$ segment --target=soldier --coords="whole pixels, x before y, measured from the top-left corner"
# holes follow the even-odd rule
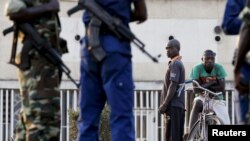
[[[20,119],[15,132],[16,132],[15,141],[59,141],[60,131],[60,96],[59,87],[61,80],[61,71],[53,64],[49,61],[39,52],[35,50],[32,38],[24,33],[22,41],[23,46],[21,51],[15,62],[18,67],[18,77],[20,84],[21,107],[20,114]],[[59,41],[59,31],[60,33],[59,20],[57,14],[59,10],[59,4],[58,0],[11,0],[7,9],[7,16],[18,26],[19,23],[28,23],[33,27],[45,41],[46,43],[40,46],[48,49],[50,44],[59,54],[63,54]]]
[[[248,38],[249,35],[245,33],[248,33],[246,26],[241,23],[245,22],[243,20],[239,18],[239,15],[243,15],[240,13],[245,11],[243,10],[246,6],[247,2],[247,0],[227,0],[225,7],[223,19],[222,24],[222,28],[224,33],[229,36],[234,35],[238,35],[242,37],[241,38],[240,42],[235,42],[237,43],[237,47],[235,50],[234,57],[232,63],[234,66],[234,74],[236,90],[238,91],[239,96],[238,96],[240,104],[240,116],[239,123],[242,124],[247,124],[248,121],[250,121],[250,108],[249,81],[249,72],[250,68],[249,61],[247,64],[247,57],[246,52],[249,52],[249,48],[247,44],[241,39]],[[241,29],[242,25],[245,27]],[[245,78],[243,77],[241,76],[245,76]]]
[[[132,75],[132,66],[130,41],[122,38],[119,39],[106,25],[102,25],[100,31],[99,40],[100,38],[100,44],[102,48],[106,53],[105,57],[101,62],[97,62],[88,49],[89,38],[82,38],[81,72],[80,101],[80,114],[78,127],[79,127],[78,141],[95,141],[99,140],[98,135],[99,123],[100,115],[106,102],[106,100],[111,109],[110,122],[113,141],[135,141],[134,117],[133,113],[134,99],[133,100],[134,86]],[[144,0],[97,0],[95,1],[106,11],[113,16],[120,19],[127,28],[130,21],[144,22],[147,18],[146,7]],[[87,31],[88,30],[90,23],[93,19],[88,11],[85,11],[83,19]],[[134,3],[134,10],[131,9],[131,4]]]

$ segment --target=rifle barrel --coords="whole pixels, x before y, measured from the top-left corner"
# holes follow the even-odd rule
[[[58,66],[59,69],[66,74],[71,81],[77,86],[78,89],[79,85],[80,84],[77,84],[75,80],[70,76],[70,69],[65,65],[61,59],[60,55],[51,47],[47,47],[47,48],[44,47],[51,44],[46,44],[46,40],[45,40],[41,37],[40,37],[39,33],[35,30],[33,28],[30,24],[26,23],[21,23],[23,24],[18,24],[19,29],[23,31],[27,36],[31,37],[32,40],[34,45],[33,47],[42,55],[47,59],[53,64],[57,66]]]

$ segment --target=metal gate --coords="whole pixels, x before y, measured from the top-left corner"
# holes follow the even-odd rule
[[[136,88],[134,95],[134,102],[135,106],[134,109],[135,121],[136,137],[136,141],[163,141],[163,134],[164,128],[163,121],[163,117],[159,115],[158,110],[160,98],[160,90],[156,88],[157,89],[140,88]],[[14,135],[14,129],[17,122],[19,108],[20,108],[19,90],[17,88],[13,89],[0,88],[0,137],[1,141],[9,141]],[[72,109],[76,110],[78,106],[78,95],[79,91],[75,89],[61,89],[61,141],[70,141],[69,134],[69,120],[68,109]],[[234,110],[233,90],[227,90],[226,94],[226,98],[227,104],[229,111],[232,124],[234,124]],[[186,93],[186,102],[187,114],[185,122],[185,126],[187,127],[190,108],[190,101]]]

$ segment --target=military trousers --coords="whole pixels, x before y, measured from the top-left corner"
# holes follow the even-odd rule
[[[60,116],[60,90],[59,92],[60,76],[59,71],[56,66],[54,66],[48,62],[45,58],[37,56],[31,60],[31,65],[29,69],[25,70],[19,70],[18,76],[20,84],[20,91],[21,103],[20,118],[15,131],[15,141],[59,141],[61,117]]]
[[[80,114],[78,126],[79,132],[78,137],[78,141],[99,141],[98,132],[100,116],[106,102],[107,102],[109,106],[111,111],[110,115],[110,119],[111,135],[112,141],[135,141],[134,117],[133,113],[134,101],[134,85],[132,75],[132,69],[131,56],[125,55],[118,53],[109,53],[106,57],[102,62],[97,62],[93,60],[92,56],[86,56],[82,57],[81,63],[80,90]]]

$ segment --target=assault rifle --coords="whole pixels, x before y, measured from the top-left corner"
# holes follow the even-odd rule
[[[79,0],[77,5],[69,10],[67,11],[68,16],[70,16],[76,12],[77,12],[80,10],[84,10],[84,9],[88,10],[91,14],[98,19],[108,27],[110,31],[112,31],[118,38],[123,39],[121,38],[126,39],[132,42],[133,43],[144,53],[154,62],[158,63],[158,59],[147,52],[144,47],[145,47],[144,43],[139,40],[130,30],[128,27],[123,24],[121,20],[112,16],[97,3],[96,2],[95,0]]]
[[[71,81],[79,88],[79,84],[70,76],[71,71],[70,70],[64,63],[61,58],[61,57],[57,51],[44,39],[43,39],[37,31],[28,23],[19,23],[14,25],[17,27],[13,28],[9,28],[3,31],[4,36],[5,35],[12,31],[12,29],[18,28],[20,30],[27,36],[31,39],[33,46],[39,53],[41,55],[45,57],[49,61],[56,66],[63,72],[64,72]],[[11,60],[10,58],[10,63],[16,66],[18,65],[14,62],[13,55],[15,56],[15,49],[13,50],[12,48]],[[14,31],[14,34],[16,34],[16,31]],[[13,46],[16,47],[16,46],[17,45]]]

